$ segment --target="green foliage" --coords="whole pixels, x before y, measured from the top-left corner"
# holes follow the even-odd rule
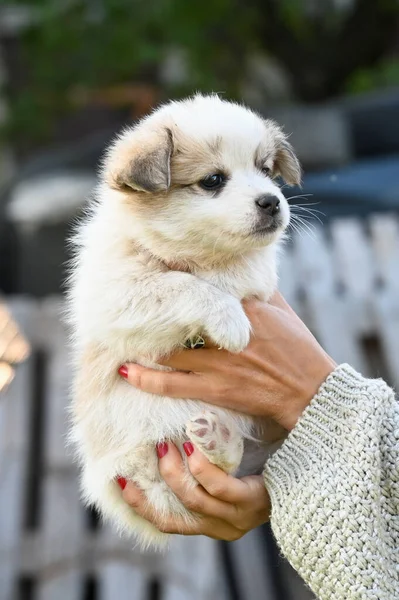
[[[351,94],[365,93],[378,89],[399,86],[399,59],[393,59],[389,60],[385,60],[376,66],[373,67],[360,69],[354,73],[348,81],[346,88],[347,92]]]
[[[159,68],[169,48],[178,46],[186,51],[190,74],[190,83],[179,89],[165,90],[165,93],[185,93],[197,89],[234,92],[240,73],[240,68],[248,42],[244,44],[245,22],[236,20],[235,0],[212,0],[194,5],[186,0],[71,0],[65,3],[54,0],[33,0],[21,2],[14,0],[14,4],[32,5],[34,18],[32,26],[22,32],[20,42],[22,47],[20,60],[28,74],[28,82],[22,95],[10,96],[10,120],[7,134],[37,139],[49,137],[55,120],[67,112],[76,110],[71,99],[74,90],[100,89],[110,85],[134,82],[157,82]]]
[[[384,65],[378,72],[370,71],[369,65],[380,61],[398,29],[399,0],[354,0],[340,8],[335,0],[29,0],[8,0],[8,4],[32,8],[32,24],[20,33],[21,54],[19,58],[28,79],[23,93],[13,94],[8,89],[10,117],[6,133],[15,141],[22,138],[35,142],[50,139],[54,125],[61,115],[77,110],[76,98],[80,93],[132,82],[151,83],[159,86],[165,96],[179,96],[196,90],[224,92],[230,96],[239,96],[248,55],[253,51],[274,57],[285,68],[296,96],[303,101],[321,101],[343,91],[347,82],[350,90],[368,89],[397,79],[397,67]],[[189,74],[188,81],[167,89],[160,76],[160,68],[170,48],[182,49],[186,55]]]

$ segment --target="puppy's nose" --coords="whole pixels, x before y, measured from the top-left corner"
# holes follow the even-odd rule
[[[277,196],[270,194],[264,194],[255,199],[255,203],[264,211],[268,214],[272,216],[276,215],[279,211],[280,200]]]

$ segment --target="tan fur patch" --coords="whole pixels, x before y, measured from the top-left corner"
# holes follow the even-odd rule
[[[289,185],[300,185],[301,181],[301,167],[292,147],[286,140],[283,140],[277,150],[275,160],[275,169]]]
[[[77,390],[74,400],[78,416],[84,416],[88,408],[88,405],[95,402],[95,398],[100,396],[104,391],[104,386],[111,388],[113,384],[111,380],[108,385],[104,376],[106,372],[108,379],[109,363],[109,353],[98,344],[92,343],[87,346],[81,356],[79,362],[79,370],[77,374],[76,383]]]
[[[105,179],[110,187],[119,190],[129,187],[135,190],[154,193],[159,191],[167,190],[170,184],[170,159],[173,149],[171,134],[167,127],[158,127],[144,134],[139,130],[132,129],[121,136],[116,148],[112,147],[106,159]]]
[[[189,185],[197,182],[207,175],[224,170],[220,148],[220,138],[215,138],[215,140],[201,142],[186,138],[179,133],[173,132],[176,150],[171,162],[172,184],[179,185]]]

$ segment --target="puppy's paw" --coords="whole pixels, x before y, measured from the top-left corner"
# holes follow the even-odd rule
[[[217,311],[209,313],[205,326],[207,334],[218,347],[223,348],[231,352],[236,353],[241,352],[249,343],[251,331],[251,325],[239,301],[232,297],[230,302],[218,307]]]
[[[233,424],[225,425],[216,413],[209,411],[188,422],[186,429],[186,433],[191,442],[208,458],[210,462],[216,465],[228,473],[232,473],[236,471],[241,463],[243,452],[243,439]]]

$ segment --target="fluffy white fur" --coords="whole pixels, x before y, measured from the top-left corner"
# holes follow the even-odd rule
[[[194,518],[181,504],[159,476],[155,443],[170,439],[180,446],[188,437],[209,459],[231,473],[237,471],[242,458],[243,440],[254,437],[254,419],[199,402],[158,397],[134,389],[116,373],[119,366],[129,361],[155,367],[157,360],[179,348],[188,339],[200,333],[231,352],[240,352],[248,344],[251,328],[240,301],[252,296],[267,300],[276,288],[276,257],[278,242],[289,221],[289,208],[274,178],[278,174],[291,184],[300,180],[299,164],[280,127],[245,108],[213,96],[198,96],[184,101],[169,103],[117,138],[106,154],[100,184],[88,215],[76,234],[77,254],[72,273],[69,300],[69,316],[73,329],[73,347],[75,370],[72,409],[72,435],[83,470],[82,485],[85,501],[94,504],[121,528],[135,534],[142,545],[162,545],[167,536],[139,517],[123,500],[115,478],[120,475],[137,483],[161,516],[172,513]],[[269,221],[254,201],[263,194],[273,194],[280,199],[280,213]],[[212,173],[223,173],[228,179],[219,191],[205,191],[198,182]],[[187,485],[195,484],[187,472]],[[267,223],[263,231],[256,231],[259,225]]]

